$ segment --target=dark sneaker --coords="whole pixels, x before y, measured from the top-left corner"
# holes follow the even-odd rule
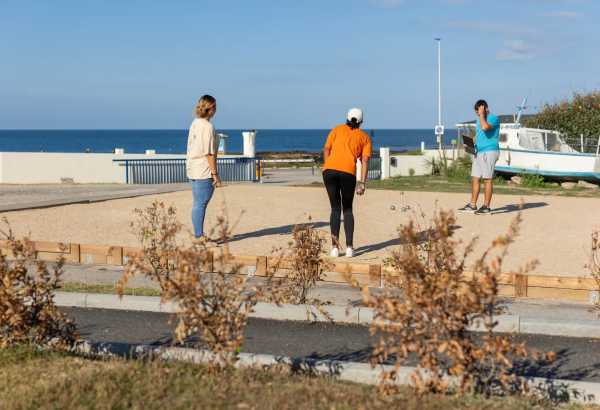
[[[481,207],[474,213],[477,215],[491,215],[492,213],[491,209],[485,205]]]
[[[473,206],[470,203],[457,210],[460,212],[475,213],[477,210],[477,208]]]

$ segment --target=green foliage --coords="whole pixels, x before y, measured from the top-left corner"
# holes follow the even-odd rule
[[[431,174],[435,176],[437,176],[442,175],[444,167],[443,168],[443,163],[441,159],[438,159],[434,157],[430,158],[425,158],[425,162],[431,169]]]
[[[467,156],[458,158],[450,165],[449,165],[446,171],[447,178],[466,180],[470,179],[472,163],[471,157]]]
[[[422,156],[424,152],[419,149],[415,149],[417,150],[402,151],[402,152],[397,153],[400,155],[421,156]]]
[[[415,175],[415,171],[414,168],[409,168],[409,176],[411,176],[411,177]]]
[[[525,187],[534,188],[542,188],[546,186],[546,183],[543,176],[536,174],[520,174],[521,181],[521,185]]]
[[[453,161],[443,157],[438,158],[434,157],[425,160],[427,164],[431,167],[432,175],[445,177],[449,179],[458,180],[469,180],[471,171],[472,159],[468,156],[460,157]]]
[[[578,136],[582,134],[585,136],[596,136],[600,135],[600,91],[594,91],[586,94],[575,93],[571,100],[566,100],[553,104],[546,104],[538,114],[530,119],[524,121],[524,125],[528,127],[557,130],[568,136]]]

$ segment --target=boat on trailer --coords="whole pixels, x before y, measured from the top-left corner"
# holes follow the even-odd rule
[[[582,136],[580,144],[567,143],[567,139],[559,132],[550,130],[531,128],[521,126],[519,116],[512,122],[501,122],[499,142],[500,148],[500,156],[496,166],[496,172],[511,175],[526,174],[534,174],[543,176],[550,179],[571,180],[584,180],[600,184],[600,136],[592,145],[589,138],[585,139]],[[476,132],[476,126],[474,122],[457,124],[459,141],[463,141],[463,135],[474,139]]]

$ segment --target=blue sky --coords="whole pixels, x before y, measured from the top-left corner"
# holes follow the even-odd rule
[[[526,94],[533,109],[547,101],[556,101],[578,91],[600,89],[600,55],[597,44],[600,36],[600,0],[212,0],[143,1],[139,0],[0,0],[0,128],[187,128],[196,99],[205,92],[215,95],[220,103],[215,123],[220,128],[327,128],[343,120],[344,113],[351,105],[364,108],[367,128],[430,128],[436,123],[436,51],[433,37],[443,37],[444,121],[448,126],[472,116],[472,104],[478,97],[486,98],[496,113],[512,113]]]

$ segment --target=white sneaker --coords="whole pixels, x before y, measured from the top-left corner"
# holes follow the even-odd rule
[[[339,249],[336,247],[335,247],[331,249],[330,254],[331,257],[335,258],[339,257]]]
[[[347,247],[345,255],[346,257],[351,258],[355,255],[354,254],[353,248],[349,247]]]

